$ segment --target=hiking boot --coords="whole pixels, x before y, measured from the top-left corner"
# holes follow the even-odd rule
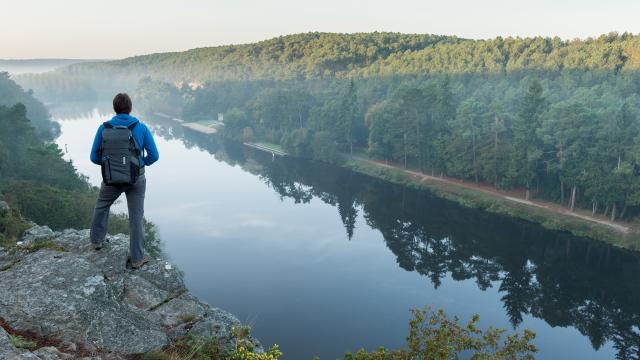
[[[109,242],[106,239],[98,243],[93,243],[94,249],[95,251],[99,251],[100,250],[104,247],[106,242]]]
[[[139,269],[145,264],[151,260],[151,258],[145,255],[140,261],[136,262],[132,262],[131,265],[132,269]]]

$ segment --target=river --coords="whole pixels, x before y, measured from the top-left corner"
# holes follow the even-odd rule
[[[539,359],[605,359],[639,355],[640,333],[640,256],[594,241],[547,230],[533,224],[462,207],[419,191],[396,186],[329,165],[289,158],[279,158],[188,130],[168,120],[149,119],[161,155],[158,163],[147,169],[146,217],[156,224],[170,261],[184,271],[185,280],[192,293],[212,305],[226,309],[253,327],[253,333],[266,345],[279,344],[287,360],[312,359],[316,354],[323,360],[333,360],[346,351],[373,350],[381,346],[393,348],[404,346],[411,309],[429,306],[442,309],[466,322],[475,312],[481,316],[481,326],[491,325],[521,332],[525,327],[535,331]],[[110,117],[97,111],[78,113],[66,112],[56,115],[62,131],[57,141],[68,159],[97,186],[100,181],[100,168],[88,162],[90,145],[98,125]],[[114,206],[118,212],[127,209],[123,203]]]

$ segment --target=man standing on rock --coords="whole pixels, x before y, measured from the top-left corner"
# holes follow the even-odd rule
[[[113,100],[113,108],[116,114],[112,119],[104,123],[98,128],[91,151],[90,158],[93,163],[101,165],[103,179],[94,212],[91,226],[90,239],[96,250],[101,250],[106,237],[108,221],[111,206],[124,191],[127,199],[130,231],[130,258],[132,268],[138,269],[151,259],[144,254],[144,228],[143,224],[146,183],[143,167],[151,165],[158,160],[159,154],[152,135],[147,126],[131,115],[132,101],[126,93],[118,93]]]

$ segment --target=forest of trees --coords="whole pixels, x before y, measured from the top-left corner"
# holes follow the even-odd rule
[[[261,140],[281,144],[293,155],[335,163],[343,162],[344,154],[365,150],[369,156],[428,173],[488,183],[500,189],[522,189],[524,197],[536,196],[556,201],[572,209],[577,206],[614,218],[636,215],[640,199],[640,183],[637,176],[639,147],[640,81],[636,73],[614,74],[610,72],[583,71],[567,73],[509,74],[487,77],[483,75],[400,77],[388,80],[357,79],[272,82],[268,81],[211,83],[195,90],[146,79],[139,89],[141,102],[192,120],[215,118],[219,112],[225,114],[224,135],[240,140]]]
[[[143,55],[115,61],[91,62],[75,64],[61,70],[65,73],[75,75],[148,76],[167,81],[197,81],[248,80],[302,80],[337,77],[370,76],[391,76],[400,74],[449,73],[453,74],[474,73],[498,74],[530,70],[543,70],[547,71],[604,69],[617,72],[640,69],[640,37],[626,33],[622,34],[612,33],[593,39],[562,40],[558,38],[498,38],[486,40],[472,40],[455,37],[424,34],[407,34],[376,32],[370,33],[344,34],[315,32],[283,36],[251,44],[199,48],[183,52]]]
[[[137,81],[137,105],[192,120],[215,119],[218,113],[225,114],[225,136],[241,140],[258,140],[281,144],[290,154],[336,163],[353,151],[429,173],[488,183],[500,189],[517,189],[527,198],[534,196],[552,200],[572,209],[579,206],[616,219],[633,217],[640,209],[640,187],[636,173],[638,168],[640,96],[640,36],[612,33],[592,39],[567,41],[556,38],[498,38],[487,40],[471,40],[448,36],[375,33],[349,34],[311,33],[280,37],[253,44],[196,49],[183,52],[139,56],[116,61],[74,64],[58,72],[73,79],[108,79],[128,86]],[[29,80],[38,94],[38,79]]]
[[[53,139],[57,134],[59,129],[57,124],[49,120],[49,113],[45,106],[40,101],[34,97],[33,91],[30,90],[25,92],[22,88],[11,79],[9,73],[5,72],[0,72],[0,105],[8,106],[12,106],[18,103],[22,103],[25,107],[27,112],[27,116],[31,121],[32,126],[35,128],[37,135],[46,140]]]

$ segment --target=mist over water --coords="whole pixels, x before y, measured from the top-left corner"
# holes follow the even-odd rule
[[[482,327],[490,325],[521,331],[526,327],[536,332],[539,359],[608,359],[637,351],[640,338],[637,332],[640,317],[639,256],[601,243],[546,230],[535,225],[461,207],[421,191],[403,188],[324,164],[287,158],[275,158],[216,138],[190,132],[173,123],[140,116],[149,121],[161,154],[159,163],[147,169],[146,217],[157,225],[168,256],[184,272],[187,285],[194,294],[210,304],[228,310],[253,327],[255,335],[266,345],[280,344],[286,359],[334,359],[349,350],[403,347],[408,330],[409,310],[429,305],[466,320],[474,313],[480,314]],[[54,113],[61,126],[61,135],[56,141],[75,165],[96,186],[100,180],[100,169],[89,161],[89,148],[98,125],[112,116],[96,111]],[[127,206],[121,202],[115,208],[122,212]]]

